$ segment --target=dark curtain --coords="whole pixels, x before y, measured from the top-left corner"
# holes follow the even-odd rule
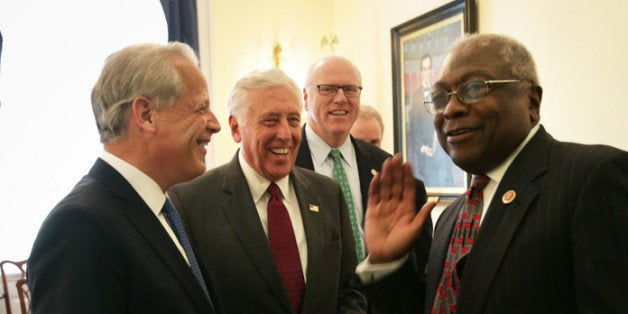
[[[167,21],[168,29],[168,41],[177,41],[186,43],[192,47],[197,54],[199,53],[198,40],[198,34],[197,13],[196,0],[160,0]]]

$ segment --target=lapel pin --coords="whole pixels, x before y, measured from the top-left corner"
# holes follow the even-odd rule
[[[310,204],[309,206],[309,210],[313,212],[319,212],[319,207],[315,205]]]
[[[504,204],[508,204],[515,200],[516,196],[516,192],[514,190],[510,190],[506,192],[505,192],[502,197],[502,201]]]
[[[374,169],[371,169],[371,173],[374,177],[375,176],[379,173]]]

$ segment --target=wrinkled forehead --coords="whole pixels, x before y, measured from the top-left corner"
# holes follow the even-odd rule
[[[470,75],[475,74],[485,76],[488,78],[499,78],[507,75],[507,70],[505,60],[499,56],[496,49],[487,45],[481,45],[475,42],[466,42],[453,47],[444,59],[437,77],[438,82],[444,81],[451,83],[459,83],[458,81]]]

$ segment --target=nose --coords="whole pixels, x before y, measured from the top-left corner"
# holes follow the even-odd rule
[[[348,101],[343,89],[341,88],[339,88],[336,94],[333,99],[335,103],[336,102],[344,102]]]
[[[217,133],[221,130],[221,126],[213,112],[210,110],[208,110],[208,113],[206,117],[206,129],[211,133]]]
[[[287,141],[291,139],[292,135],[291,131],[291,127],[287,119],[281,119],[280,121],[277,125],[276,133],[276,137],[284,141]]]
[[[442,113],[445,118],[451,118],[466,114],[470,107],[459,100],[457,92],[452,92],[449,96],[449,100]]]

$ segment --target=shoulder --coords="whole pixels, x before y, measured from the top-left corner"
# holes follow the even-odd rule
[[[359,162],[363,158],[368,161],[372,163],[376,163],[381,164],[388,158],[393,156],[389,153],[374,145],[355,138],[351,136],[351,140],[354,146]]]
[[[216,187],[217,182],[222,181],[225,176],[230,173],[237,171],[231,163],[228,163],[209,170],[197,177],[189,181],[181,183],[175,185],[169,189],[169,193],[175,192],[178,193],[183,193],[187,191],[196,191],[200,188],[204,188],[208,186]]]
[[[293,175],[297,182],[303,183],[304,182],[309,182],[312,184],[320,184],[321,187],[328,186],[338,186],[337,182],[331,178],[316,172],[310,169],[305,168],[295,165],[292,170]]]
[[[608,145],[591,145],[567,142],[555,141],[549,151],[549,160],[550,166],[562,165],[563,166],[580,167],[579,171],[592,170],[604,165],[613,164],[620,166],[625,170],[628,165],[628,152],[619,149]]]

